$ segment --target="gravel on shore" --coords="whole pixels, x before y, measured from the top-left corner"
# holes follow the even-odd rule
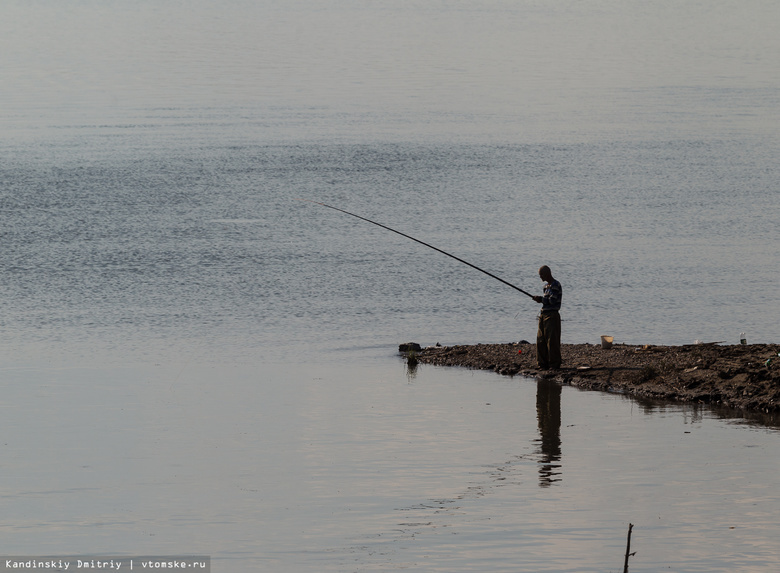
[[[725,406],[742,410],[769,413],[780,413],[780,344],[724,345],[713,343],[673,346],[616,344],[609,348],[588,344],[562,344],[563,367],[556,370],[541,370],[536,367],[536,345],[524,341],[516,343],[467,345],[446,347],[434,346],[411,351],[410,358],[424,364],[491,370],[503,375],[534,377],[544,376],[582,388],[623,393],[645,398]]]

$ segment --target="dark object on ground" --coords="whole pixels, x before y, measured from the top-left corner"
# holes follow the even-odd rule
[[[726,406],[743,410],[770,413],[780,412],[780,361],[776,360],[767,365],[767,360],[778,357],[780,345],[731,345],[703,344],[676,346],[663,346],[616,344],[609,349],[589,344],[561,344],[563,368],[540,371],[536,368],[536,348],[533,344],[508,343],[426,348],[416,356],[420,363],[491,370],[504,375],[543,376],[582,388],[622,393],[646,398]]]
[[[414,342],[408,342],[399,345],[399,352],[417,352],[421,351],[421,346]]]

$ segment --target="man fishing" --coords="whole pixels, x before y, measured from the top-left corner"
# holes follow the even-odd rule
[[[535,301],[542,304],[542,309],[539,317],[537,337],[537,364],[540,369],[558,369],[561,365],[560,341],[561,333],[561,321],[559,312],[562,298],[562,284],[554,278],[549,267],[545,265],[539,269],[539,277],[546,282],[542,296],[532,296]]]
[[[561,305],[562,291],[561,283],[554,279],[548,266],[542,266],[539,271],[539,275],[546,283],[543,296],[536,296],[473,264],[434,246],[385,225],[339,208],[315,201],[300,199],[349,215],[385,229],[409,239],[441,253],[473,268],[505,284],[522,293],[543,305],[539,321],[539,329],[537,335],[537,359],[539,368],[544,369],[552,368],[557,369],[561,367],[560,342],[560,335],[561,329],[559,311]]]

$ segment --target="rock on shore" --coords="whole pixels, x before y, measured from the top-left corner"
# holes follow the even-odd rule
[[[775,413],[780,411],[780,345],[731,345],[703,344],[676,346],[659,346],[618,344],[608,349],[588,344],[562,344],[563,368],[556,370],[537,370],[535,344],[517,343],[427,347],[414,354],[419,363],[491,370],[504,375],[545,376],[582,388],[624,393],[647,398],[727,406],[743,410]]]

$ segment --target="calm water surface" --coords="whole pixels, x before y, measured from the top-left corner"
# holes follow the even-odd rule
[[[541,288],[536,269],[547,262],[564,285],[564,342],[597,342],[603,333],[630,344],[722,341],[777,342],[780,255],[778,34],[776,2],[538,2],[284,2],[7,2],[0,7],[0,214],[0,369],[2,373],[2,554],[211,554],[215,571],[620,571],[628,522],[635,524],[631,571],[772,571],[780,568],[778,434],[772,422],[690,407],[659,406],[517,378],[427,367],[410,373],[394,351],[400,341],[441,344],[533,340],[536,309],[527,298],[475,271],[389,232],[297,199],[313,199],[354,211],[450,251],[531,292]]]
[[[763,571],[777,566],[776,515],[780,508],[775,479],[780,445],[776,431],[693,408],[645,406],[621,397],[582,392],[541,381],[499,377],[489,373],[423,368],[411,376],[400,361],[387,360],[368,366],[308,366],[218,367],[4,370],[4,546],[18,553],[179,553],[194,549],[212,554],[217,570],[344,571],[403,569],[435,571],[620,571],[628,522],[635,523],[633,571]]]

